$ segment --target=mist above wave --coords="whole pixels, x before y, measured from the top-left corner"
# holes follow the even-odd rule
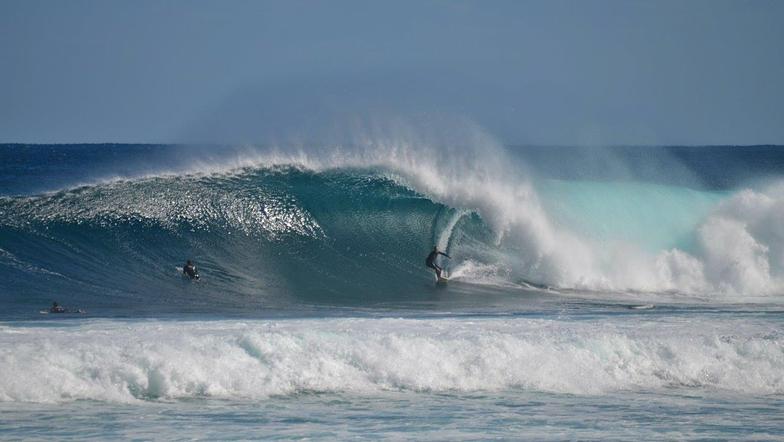
[[[348,248],[364,247],[370,237],[352,245],[345,233],[349,219],[361,229],[365,222],[373,224],[373,235],[385,242],[414,234],[420,244],[392,253],[421,254],[435,243],[453,255],[450,268],[457,281],[517,286],[530,282],[571,290],[673,292],[733,301],[765,297],[779,298],[784,291],[784,247],[777,217],[784,211],[784,193],[777,184],[719,192],[634,180],[634,171],[604,152],[601,164],[592,164],[592,176],[601,176],[601,167],[613,170],[613,180],[551,180],[471,122],[451,126],[451,130],[395,119],[378,124],[362,122],[344,143],[279,147],[238,146],[228,150],[196,148],[173,168],[137,169],[138,178],[117,178],[98,184],[42,196],[3,199],[4,224],[21,226],[29,222],[57,222],[79,224],[86,220],[110,225],[149,220],[166,228],[227,229],[246,235],[267,238],[290,233],[316,238],[343,238]],[[409,191],[405,198],[427,197],[439,214],[423,216],[402,205],[399,213],[382,215],[407,220],[417,213],[415,222],[401,229],[379,229],[379,219],[363,215],[362,204],[392,201],[396,197],[380,193],[366,201],[347,197],[355,192],[378,193],[379,187],[362,187],[363,179],[377,184],[386,179]],[[653,163],[661,174],[688,174],[667,151],[655,150]],[[318,181],[322,187],[336,183],[329,195],[310,190]],[[297,180],[297,170],[309,176],[309,185]],[[396,262],[417,260],[418,256],[398,256]],[[626,180],[617,179],[623,169]]]

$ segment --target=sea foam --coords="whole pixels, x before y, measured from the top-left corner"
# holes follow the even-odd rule
[[[745,394],[781,394],[784,390],[784,336],[769,323],[753,319],[733,320],[662,320],[579,322],[538,319],[320,319],[316,320],[172,322],[162,321],[88,321],[77,324],[5,326],[0,329],[0,401],[53,402],[87,399],[116,402],[202,397],[250,398],[323,392],[371,394],[387,391],[465,392],[512,390],[526,390],[591,395],[626,390],[643,391],[672,388],[721,390]]]

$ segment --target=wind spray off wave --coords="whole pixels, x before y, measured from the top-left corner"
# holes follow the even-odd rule
[[[784,231],[777,220],[784,209],[784,190],[776,185],[716,190],[641,181],[550,178],[524,157],[525,153],[502,147],[481,131],[466,129],[445,141],[400,128],[384,129],[344,146],[322,146],[307,149],[239,148],[208,164],[202,161],[158,171],[141,169],[137,175],[50,193],[0,198],[0,264],[10,276],[9,293],[35,293],[24,301],[43,302],[47,292],[75,293],[91,302],[179,303],[165,295],[182,290],[173,267],[186,257],[197,256],[200,266],[209,270],[212,288],[230,296],[198,298],[207,305],[246,307],[248,302],[285,303],[290,301],[353,302],[364,300],[416,299],[428,277],[421,264],[424,254],[435,244],[453,256],[450,271],[455,281],[504,287],[534,284],[574,290],[667,292],[726,301],[781,300],[784,265]]]
[[[546,178],[478,130],[462,137],[466,144],[444,146],[438,142],[409,137],[385,138],[376,134],[352,149],[323,149],[299,153],[289,161],[317,170],[333,170],[347,167],[378,168],[381,173],[452,210],[453,216],[435,242],[464,258],[452,270],[461,277],[475,282],[516,283],[527,281],[563,288],[622,291],[674,292],[743,300],[761,296],[776,297],[784,293],[782,257],[784,251],[780,239],[784,234],[776,218],[784,208],[784,193],[776,178],[766,177],[768,184],[745,188],[712,190],[687,186],[624,180],[609,181],[557,180]],[[476,214],[493,238],[485,238],[480,247],[474,239],[461,236],[463,220]],[[472,246],[453,248],[453,233]]]

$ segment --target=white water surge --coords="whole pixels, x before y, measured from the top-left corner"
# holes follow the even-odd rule
[[[77,324],[4,326],[0,329],[0,401],[51,402],[90,399],[114,402],[197,397],[254,398],[312,392],[375,394],[387,391],[461,392],[519,390],[592,395],[624,390],[693,389],[728,391],[746,394],[784,394],[784,335],[772,324],[761,320],[653,319],[592,322],[533,319],[333,319],[236,322],[232,321],[183,322],[151,321],[88,321]]]

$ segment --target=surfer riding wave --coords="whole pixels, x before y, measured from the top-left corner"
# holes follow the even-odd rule
[[[451,259],[451,257],[445,253],[439,251],[435,245],[433,249],[426,259],[426,266],[435,270],[436,275],[438,279],[442,278],[442,274],[443,268],[437,265],[436,262],[438,255],[442,255],[447,258]]]

